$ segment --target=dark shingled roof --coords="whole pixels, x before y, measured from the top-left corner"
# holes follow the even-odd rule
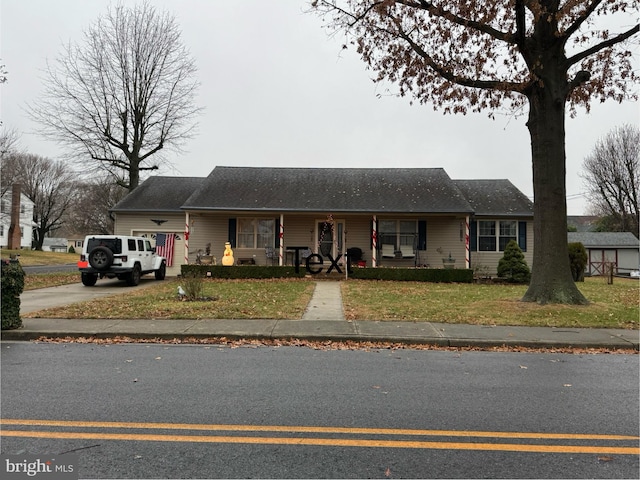
[[[112,212],[119,212],[123,211],[152,212],[158,211],[167,212],[178,212],[182,213],[181,207],[185,202],[204,182],[206,178],[198,177],[169,177],[155,176],[149,178],[142,183],[133,191],[111,209]]]
[[[183,208],[191,210],[245,211],[336,212],[454,213],[473,212],[472,208],[455,184],[442,168],[406,169],[359,168],[264,168],[242,167],[216,167],[206,179],[200,189],[183,204]]]
[[[454,180],[455,183],[470,203],[476,215],[489,216],[533,216],[533,203],[518,189],[508,180],[503,179],[495,180]]]

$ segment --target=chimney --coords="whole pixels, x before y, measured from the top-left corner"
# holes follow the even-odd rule
[[[21,189],[21,184],[12,184],[12,194],[11,215],[10,226],[8,234],[8,249],[21,249],[20,211]]]

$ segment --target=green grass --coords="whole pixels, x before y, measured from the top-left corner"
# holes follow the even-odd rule
[[[351,280],[343,283],[342,291],[345,314],[348,319],[424,321],[489,325],[522,325],[529,326],[639,328],[640,307],[640,284],[638,280],[615,278],[613,285],[608,285],[603,277],[592,277],[577,285],[591,303],[587,306],[541,305],[520,302],[527,286],[497,284],[460,284]],[[116,300],[112,297],[79,304],[36,312],[29,316],[60,318],[272,318],[294,319],[301,317],[312,294],[314,282],[302,279],[286,280],[216,280],[206,279],[204,296],[219,297],[214,301],[184,302],[178,300],[176,293],[178,282],[174,280],[154,283],[153,287],[136,291],[117,294]],[[79,282],[79,272],[72,272],[26,275],[25,290]],[[20,250],[20,264],[25,265],[37,265],[74,263],[79,255]],[[8,258],[10,252],[2,249],[2,258]]]
[[[42,288],[58,286],[80,282],[80,271],[74,271],[72,272],[59,272],[36,274],[25,274],[25,285],[24,290],[32,290]]]
[[[155,283],[152,287],[130,291],[103,298],[62,307],[47,309],[22,316],[26,318],[103,318],[124,319],[129,318],[164,319],[198,319],[202,318],[259,319],[300,319],[313,293],[314,283],[303,280],[227,280],[203,279],[204,285],[203,297],[210,297],[214,300],[190,301],[182,301],[177,296],[178,279]]]
[[[11,255],[19,255],[19,261],[22,266],[49,265],[75,264],[79,258],[79,253],[46,252],[26,249],[17,250],[1,249],[0,254],[1,258],[6,259],[10,258]]]
[[[577,285],[590,302],[588,306],[542,305],[520,302],[527,286],[479,284],[460,284],[381,282],[353,281],[343,284],[343,303],[347,318],[366,320],[426,320],[435,322],[489,325],[509,325],[575,327],[639,328],[639,285],[637,280],[615,278],[613,285],[608,285],[602,277],[593,277]]]

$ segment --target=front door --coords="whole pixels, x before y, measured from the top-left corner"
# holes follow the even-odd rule
[[[317,248],[315,252],[328,259],[328,255],[331,255],[335,260],[344,253],[344,236],[345,228],[344,220],[318,220],[316,227]]]

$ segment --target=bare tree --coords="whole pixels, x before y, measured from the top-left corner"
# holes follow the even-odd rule
[[[620,231],[629,231],[638,236],[638,232],[640,216],[640,127],[628,124],[614,129],[597,142],[592,152],[585,159],[583,165],[585,171],[583,177],[589,193],[589,201],[592,209],[600,215],[607,217],[608,228]]]
[[[54,65],[49,65],[45,73],[45,89],[42,98],[29,108],[31,117],[42,126],[41,133],[65,146],[73,158],[90,157],[96,165],[113,175],[117,182],[131,191],[139,185],[141,171],[157,169],[162,157],[159,152],[166,147],[179,148],[195,131],[194,117],[201,111],[193,103],[198,84],[195,79],[196,65],[181,40],[181,33],[174,17],[166,12],[160,13],[147,2],[129,8],[121,5],[111,9],[85,32],[83,44],[68,44]]]
[[[114,230],[114,219],[111,215],[109,210],[127,194],[127,189],[113,183],[113,179],[103,176],[78,183],[74,191],[74,204],[82,207],[69,209],[65,218],[65,231],[83,235],[91,233],[100,234],[112,234]]]
[[[19,183],[22,187],[22,192],[34,202],[34,247],[41,251],[44,239],[50,231],[54,231],[62,226],[65,213],[73,206],[73,196],[77,174],[70,169],[64,162],[57,162],[47,158],[31,154],[18,153],[8,155],[2,158],[1,167],[3,172],[2,181],[12,184]]]
[[[10,129],[2,128],[0,131],[0,160],[4,160],[5,157],[18,151],[18,147],[19,135],[15,129]],[[13,173],[9,171],[9,173],[3,169],[0,179],[0,196],[3,198],[12,187]]]
[[[625,88],[638,81],[638,73],[632,69],[630,40],[640,30],[632,11],[637,9],[637,2],[621,0],[502,0],[484,1],[450,0],[314,0],[312,4],[333,32],[344,32],[347,45],[355,45],[364,62],[376,73],[375,81],[396,83],[401,96],[409,96],[421,103],[429,103],[449,114],[488,110],[491,117],[496,110],[517,111],[528,105],[528,127],[531,139],[534,199],[534,244],[532,279],[523,301],[581,304],[588,303],[573,281],[568,260],[566,205],[565,117],[567,109],[573,114],[578,106],[588,107],[592,98],[622,100],[630,97]],[[597,27],[595,17],[606,16],[614,23],[617,15],[622,17],[618,23],[627,26],[616,32]]]

